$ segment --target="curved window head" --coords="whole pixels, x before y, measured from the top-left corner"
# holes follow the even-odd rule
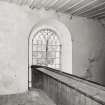
[[[36,33],[33,38],[32,43],[32,64],[35,65],[45,66],[57,69],[61,69],[61,46],[60,41],[56,32],[50,29],[42,29]]]

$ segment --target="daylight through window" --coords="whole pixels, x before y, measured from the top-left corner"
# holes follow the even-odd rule
[[[50,29],[43,29],[39,31],[34,35],[34,37],[32,41],[32,61],[33,65],[38,65],[50,67],[56,69],[61,69],[61,46],[60,41],[57,34],[56,33],[56,32]]]

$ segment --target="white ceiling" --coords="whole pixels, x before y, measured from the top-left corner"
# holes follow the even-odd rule
[[[45,7],[43,8],[50,9],[54,9],[54,10],[62,12],[71,14],[72,15],[84,16],[85,17],[91,18],[104,19],[105,17],[105,0],[0,0],[1,1],[13,2],[20,5],[28,5],[31,9]]]

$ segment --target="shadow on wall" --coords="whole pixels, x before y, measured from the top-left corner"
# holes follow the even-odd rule
[[[93,75],[92,74],[92,68],[95,62],[96,62],[96,58],[95,57],[93,58],[88,58],[88,63],[89,61],[88,66],[85,70],[85,74],[84,74],[83,78],[90,80],[92,80]]]

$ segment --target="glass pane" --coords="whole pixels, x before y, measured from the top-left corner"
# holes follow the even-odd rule
[[[37,51],[41,51],[41,45],[37,45]]]
[[[43,66],[47,66],[53,68],[60,68],[60,48],[61,50],[60,45],[60,43],[58,38],[56,34],[56,32],[55,32],[50,29],[43,29],[38,32],[36,34],[33,40],[33,54],[32,52],[33,59],[33,64],[41,65]]]
[[[56,57],[56,53],[51,51],[50,51],[48,52],[47,53],[47,58],[55,58]]]
[[[46,51],[46,45],[42,45],[41,47],[42,51]]]
[[[33,65],[36,65],[37,63],[37,59],[33,59]]]
[[[46,58],[46,52],[38,52],[37,54],[37,58],[43,58],[41,59]]]
[[[49,45],[48,48],[49,51],[55,51],[56,53],[57,49],[58,46],[52,45],[53,46]]]
[[[37,58],[37,52],[35,51],[33,52],[32,53],[33,58]]]
[[[46,63],[45,59],[37,59],[37,65],[40,65],[45,66],[46,64]]]
[[[33,51],[37,51],[37,45],[33,45]]]
[[[59,59],[55,59],[56,64],[59,64],[60,60],[59,62]]]
[[[56,52],[56,58],[59,58],[60,56],[60,52]]]
[[[54,63],[54,59],[47,59],[47,64],[53,65]]]
[[[56,65],[56,68],[59,69],[60,69],[60,65]]]

